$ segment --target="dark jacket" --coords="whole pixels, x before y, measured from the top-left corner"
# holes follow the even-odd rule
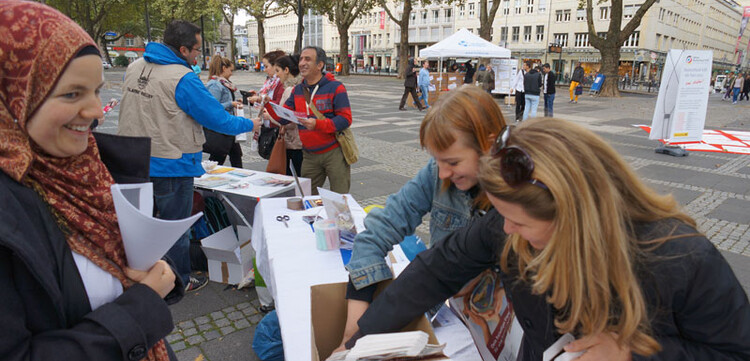
[[[635,236],[644,240],[658,238],[675,229],[675,234],[693,235],[665,243],[635,262],[637,276],[644,294],[653,334],[664,350],[647,360],[750,360],[750,311],[747,296],[726,261],[706,237],[700,235],[691,227],[674,220],[636,224]],[[373,302],[359,321],[360,334],[388,332],[399,329],[434,305],[457,293],[465,284],[484,270],[497,264],[506,234],[502,231],[504,220],[494,209],[486,215],[463,229],[457,231],[434,247],[419,254],[400,276]],[[531,292],[530,284],[519,279],[518,271],[511,256],[508,274],[501,272],[502,280],[524,334],[519,360],[541,360],[543,351],[560,337],[554,327],[554,309],[545,300],[546,295],[536,295]],[[634,353],[633,360],[646,360]]]
[[[404,84],[405,87],[412,88],[416,88],[417,86],[417,75],[418,69],[416,73],[415,71],[415,67],[413,63],[409,63],[406,69],[405,79]]]
[[[583,81],[584,75],[584,69],[580,66],[579,66],[575,68],[573,74],[571,78],[571,81],[574,81],[580,83]]]
[[[547,74],[542,74],[542,78],[546,75],[546,85],[547,89],[546,94],[555,94],[556,90],[555,88],[556,76],[554,72],[550,70]]]
[[[473,80],[476,70],[470,63],[466,65],[466,71],[464,81],[465,84],[470,84],[474,81]]]
[[[542,76],[540,72],[536,69],[530,69],[524,76],[524,90],[525,94],[530,95],[540,95],[542,84]]]
[[[14,181],[4,173],[0,172],[0,244],[0,345],[0,355],[3,360],[140,360],[151,347],[173,329],[172,317],[165,301],[146,285],[136,283],[112,302],[103,305],[92,312],[84,285],[66,240],[46,205],[35,191]],[[166,299],[176,302],[183,294],[180,285]],[[167,344],[171,359],[177,359]]]

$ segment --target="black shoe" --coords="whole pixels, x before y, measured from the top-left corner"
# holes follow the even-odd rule
[[[185,288],[185,292],[190,292],[199,290],[205,287],[208,283],[208,278],[204,275],[192,275],[189,277],[189,281]]]
[[[405,111],[408,109],[404,108],[399,108],[400,111]]]
[[[273,311],[275,308],[275,306],[271,305],[262,305],[258,307],[258,311],[264,314],[266,314],[269,312]]]

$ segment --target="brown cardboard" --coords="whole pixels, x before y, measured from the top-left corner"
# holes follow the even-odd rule
[[[311,309],[312,361],[326,360],[341,343],[347,315],[346,283],[334,283],[311,286]],[[423,315],[406,326],[402,331],[422,330],[429,335],[429,344],[439,344],[428,320]],[[380,282],[376,295],[386,287],[391,282]]]

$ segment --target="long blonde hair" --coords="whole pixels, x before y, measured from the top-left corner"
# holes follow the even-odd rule
[[[681,211],[671,195],[660,195],[645,185],[613,148],[591,131],[564,120],[544,118],[527,121],[511,131],[509,144],[521,147],[529,154],[535,166],[533,177],[547,185],[548,190],[528,183],[516,188],[509,187],[500,176],[500,160],[487,156],[480,161],[479,181],[483,189],[501,200],[520,205],[531,217],[552,222],[554,229],[548,244],[543,250],[536,250],[517,234],[509,235],[501,256],[501,267],[508,273],[509,264],[516,263],[522,279],[530,282],[534,293],[547,296],[547,301],[559,311],[554,323],[561,333],[572,332],[593,335],[603,332],[614,332],[619,335],[618,344],[629,346],[634,353],[651,356],[661,348],[652,335],[644,297],[634,269],[636,263],[647,247],[660,244],[670,238],[638,241],[632,231],[635,222],[675,218],[693,226],[695,222]]]
[[[461,136],[465,145],[469,146],[481,156],[487,152],[492,145],[493,136],[497,136],[506,125],[502,112],[497,103],[491,96],[478,87],[469,85],[461,87],[444,95],[429,109],[420,127],[420,143],[423,148],[428,148],[439,151],[443,151],[451,147],[458,139],[457,135]],[[481,193],[474,204],[482,209],[487,209],[490,205],[485,194]],[[450,180],[443,180],[443,190],[447,190],[451,184]]]
[[[211,60],[209,67],[209,76],[215,76],[219,77],[223,72],[224,68],[235,68],[231,60],[225,57],[219,55],[215,55]]]

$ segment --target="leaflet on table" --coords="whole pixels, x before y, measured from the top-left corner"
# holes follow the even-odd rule
[[[522,336],[518,336],[520,329],[519,325],[514,327],[514,313],[512,305],[507,301],[503,285],[498,272],[492,269],[487,269],[470,282],[449,301],[449,306],[468,328],[481,355],[483,361],[511,361],[516,359]]]
[[[305,113],[297,112],[293,111],[275,103],[270,102],[266,104],[268,105],[276,115],[278,117],[297,124],[301,124],[298,118],[305,118],[307,117]]]
[[[127,184],[113,184],[111,188],[115,209],[129,267],[138,270],[146,271],[152,267],[175,243],[203,213],[199,212],[191,217],[179,220],[162,220],[153,217],[153,184],[149,183]]]
[[[318,187],[319,194],[323,202],[324,207],[326,211],[328,219],[335,219],[340,233],[340,238],[346,243],[341,246],[347,248],[352,246],[348,243],[352,243],[357,233],[355,221],[350,209],[345,195],[339,194],[323,188]]]

